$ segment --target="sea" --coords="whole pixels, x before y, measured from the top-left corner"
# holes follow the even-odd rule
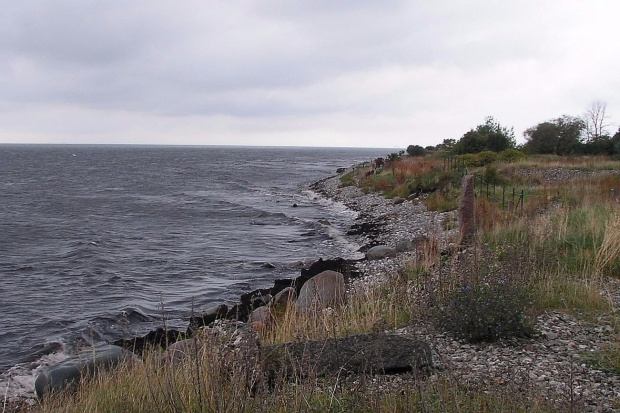
[[[274,279],[299,276],[300,267],[318,258],[353,257],[359,247],[343,236],[355,218],[355,213],[310,191],[309,184],[335,174],[336,169],[387,155],[389,149],[250,147],[87,145],[0,145],[0,374],[22,364],[35,368],[38,357],[50,348],[67,353],[83,344],[105,342],[142,335],[158,327],[185,329],[189,317],[219,303],[234,304],[242,293],[272,285]]]

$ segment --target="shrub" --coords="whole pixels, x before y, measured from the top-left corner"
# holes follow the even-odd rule
[[[525,289],[509,283],[500,283],[494,284],[481,283],[468,285],[458,290],[448,293],[439,307],[436,320],[441,327],[461,338],[473,343],[484,341],[492,342],[511,337],[529,337],[533,331],[532,327],[526,316],[526,305],[531,301]]]
[[[458,191],[454,190],[448,191],[436,191],[432,193],[424,199],[424,203],[429,211],[448,212],[457,209],[459,204]]]
[[[407,153],[412,156],[422,156],[426,155],[427,151],[426,149],[419,145],[409,145],[407,148]]]
[[[490,164],[496,161],[497,157],[497,153],[490,151],[484,151],[475,155],[477,164],[476,166],[485,166]]]
[[[505,162],[510,163],[516,162],[527,158],[526,154],[518,150],[513,148],[509,148],[499,153],[499,159]]]
[[[501,185],[505,184],[505,180],[501,177],[496,168],[491,166],[487,166],[484,170],[483,174],[483,178],[484,182],[485,182],[492,185]]]
[[[459,159],[462,160],[467,167],[473,167],[478,166],[477,163],[477,158],[475,154],[467,154],[459,156]]]

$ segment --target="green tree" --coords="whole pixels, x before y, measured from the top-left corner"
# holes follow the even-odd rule
[[[524,134],[526,141],[524,148],[528,153],[564,155],[575,152],[582,141],[582,134],[585,128],[585,124],[581,118],[565,115],[556,119],[539,124],[526,130]]]
[[[419,145],[409,145],[406,150],[409,155],[414,156],[423,156],[427,153],[426,149]]]
[[[437,148],[449,151],[452,151],[454,148],[456,144],[456,140],[454,139],[444,139],[442,144],[437,145]]]
[[[475,130],[473,129],[463,135],[463,137],[455,144],[454,149],[457,154],[478,153],[487,150],[496,152],[500,152],[506,149],[515,147],[516,142],[513,128],[508,128],[503,126],[492,117],[489,116],[485,118],[485,123],[477,126]]]

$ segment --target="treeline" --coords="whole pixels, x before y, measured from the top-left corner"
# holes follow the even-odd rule
[[[430,152],[443,151],[453,155],[484,154],[488,157],[493,153],[503,155],[507,157],[518,158],[517,150],[523,154],[588,155],[620,155],[620,128],[612,137],[607,131],[606,104],[599,102],[594,102],[581,117],[566,115],[540,123],[527,129],[524,133],[525,143],[517,146],[514,134],[514,129],[503,126],[491,116],[487,117],[484,123],[467,132],[459,139],[445,139],[440,145],[423,147],[418,145],[410,145],[407,149],[407,153],[413,156],[422,156]]]

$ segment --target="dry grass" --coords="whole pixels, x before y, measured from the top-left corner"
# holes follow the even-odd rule
[[[261,343],[270,344],[298,340],[316,340],[365,332],[397,328],[418,319],[427,318],[431,307],[467,282],[512,281],[536,293],[532,311],[561,308],[571,311],[612,314],[614,310],[607,298],[600,293],[603,276],[617,276],[620,263],[620,205],[613,195],[620,192],[620,179],[616,176],[586,178],[571,186],[545,186],[526,199],[522,210],[503,208],[496,202],[478,197],[476,218],[481,227],[476,253],[467,260],[457,255],[442,257],[435,239],[419,247],[414,261],[398,274],[392,274],[382,285],[351,292],[345,306],[313,314],[301,313],[293,309],[280,314],[273,328],[261,332]],[[182,365],[174,366],[162,363],[157,353],[149,354],[142,365],[122,368],[82,384],[77,394],[54,397],[31,410],[47,412],[280,412],[303,411],[360,412],[390,412],[411,411],[440,412],[519,411],[538,412],[571,410],[570,402],[563,406],[547,403],[535,388],[491,388],[482,385],[462,383],[448,373],[436,376],[434,380],[411,382],[393,389],[390,385],[378,386],[381,380],[364,377],[317,377],[311,374],[280,381],[280,386],[269,388],[254,371],[251,363],[232,363],[216,350],[221,343],[206,340],[208,344],[201,348]],[[395,162],[394,173],[386,167],[376,186],[391,191],[398,182],[407,182],[411,174],[423,174],[440,165],[441,161]],[[612,166],[619,163],[597,158],[562,159],[547,157],[532,157],[516,166],[549,168],[575,166],[586,168]],[[595,362],[606,368],[620,370],[618,346],[612,343],[609,348],[595,355]],[[364,180],[363,171],[357,171],[350,181]]]
[[[534,155],[513,165],[513,167],[519,167],[543,169],[560,168],[566,168],[587,170],[591,171],[600,170],[620,170],[620,161],[611,159],[606,156],[567,156],[545,155]]]
[[[408,324],[411,316],[410,312],[412,307],[411,298],[406,294],[407,288],[397,277],[374,288],[366,289],[360,289],[351,294],[346,304],[335,309],[329,308],[319,312],[299,312],[294,305],[278,317],[275,328],[266,329],[261,332],[261,341],[267,345],[292,341],[321,340],[326,338],[350,336],[359,333],[398,328]]]

